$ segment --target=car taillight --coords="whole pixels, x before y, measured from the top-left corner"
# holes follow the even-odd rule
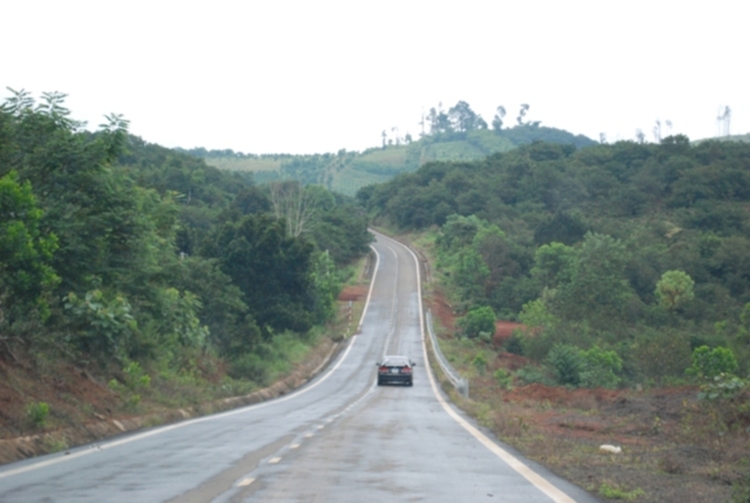
[[[382,367],[379,367],[379,372],[388,372],[388,367],[384,366],[380,366]]]
[[[412,371],[412,369],[410,367],[406,366],[404,367],[402,367],[401,371],[404,373],[411,373]]]

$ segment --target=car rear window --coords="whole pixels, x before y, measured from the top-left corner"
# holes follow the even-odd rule
[[[409,362],[407,358],[387,358],[383,363],[384,366],[408,366]]]

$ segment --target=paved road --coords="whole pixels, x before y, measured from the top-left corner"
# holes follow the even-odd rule
[[[531,463],[512,457],[504,446],[486,437],[470,420],[447,404],[426,370],[420,315],[421,305],[415,256],[393,240],[380,236],[374,246],[378,260],[369,303],[360,332],[327,371],[299,391],[265,403],[139,433],[69,452],[0,467],[0,501],[5,502],[218,502],[272,501],[289,502],[414,501],[447,502],[498,501],[543,502],[596,501],[591,496]],[[407,353],[418,363],[413,387],[375,386],[376,362],[384,353]]]

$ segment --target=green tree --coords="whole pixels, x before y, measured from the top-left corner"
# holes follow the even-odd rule
[[[559,316],[573,320],[588,320],[603,328],[610,328],[613,319],[622,319],[629,301],[635,299],[635,295],[624,276],[625,268],[630,256],[622,241],[607,235],[588,232],[574,260],[569,283],[563,284],[558,288],[556,297]]]
[[[664,273],[656,286],[655,294],[658,299],[661,306],[670,311],[674,311],[678,306],[694,298],[694,287],[695,283],[689,275],[682,271],[678,270],[672,270]]]
[[[0,178],[0,306],[7,321],[12,323],[28,309],[38,309],[43,317],[47,316],[49,295],[60,280],[51,265],[51,260],[58,245],[56,236],[52,233],[42,231],[41,224],[43,213],[38,207],[29,182],[19,183],[17,172],[12,172]]]
[[[531,270],[532,277],[538,281],[542,287],[554,289],[560,285],[567,284],[571,281],[576,257],[577,253],[575,249],[558,242],[553,242],[538,247],[535,254],[534,266]]]
[[[220,230],[209,253],[217,253],[222,271],[229,276],[242,292],[250,313],[260,326],[269,334],[268,328],[278,331],[289,330],[305,332],[311,328],[315,320],[314,282],[312,276],[312,261],[314,248],[304,237],[288,237],[285,220],[278,220],[267,214],[252,214],[244,217],[239,222],[226,222]]]

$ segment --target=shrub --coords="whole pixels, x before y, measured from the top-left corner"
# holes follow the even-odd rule
[[[739,378],[730,374],[721,373],[713,377],[712,381],[701,386],[701,390],[698,394],[698,399],[704,400],[727,399],[733,398],[741,392],[746,387],[746,382]]]
[[[523,341],[524,335],[518,332],[514,332],[509,339],[508,338],[504,345],[506,351],[513,354],[520,355],[524,355]]]
[[[484,352],[480,351],[472,361],[472,365],[476,368],[480,375],[483,375],[486,369],[487,364],[487,360]]]
[[[705,345],[697,348],[693,351],[692,358],[692,365],[687,371],[689,374],[697,376],[702,379],[710,380],[721,374],[732,374],[738,369],[738,363],[731,349],[722,347],[716,347],[712,349]]]
[[[553,369],[558,384],[576,386],[580,385],[581,377],[581,373],[585,367],[585,361],[580,350],[574,346],[567,344],[555,344],[550,351],[547,357],[547,364]]]
[[[614,351],[605,351],[595,345],[588,350],[580,352],[584,362],[584,367],[580,373],[580,386],[588,388],[602,387],[605,388],[615,388],[621,380],[616,374],[622,370],[622,360],[618,354]]]
[[[672,376],[684,374],[686,368],[690,366],[691,351],[689,338],[682,334],[667,330],[644,329],[631,346],[630,351],[630,358],[638,371],[645,377],[659,381],[663,380],[667,376]]]
[[[496,381],[499,386],[505,389],[510,389],[513,381],[512,375],[504,369],[500,368],[495,371],[493,375]]]
[[[269,370],[268,366],[260,356],[252,353],[248,353],[240,356],[231,361],[229,366],[228,373],[233,379],[249,379],[260,385],[265,385],[269,377]]]
[[[478,337],[483,333],[495,334],[495,323],[496,317],[494,312],[491,307],[486,306],[471,310],[463,317],[458,320],[456,324],[460,328],[463,335],[470,338],[474,338]]]
[[[49,405],[45,402],[40,401],[29,404],[26,409],[26,414],[28,419],[33,422],[35,426],[40,427],[44,427],[45,424],[50,411]]]
[[[547,374],[543,368],[531,365],[528,365],[516,371],[516,377],[528,384],[538,383],[550,386],[554,385],[555,381]]]

